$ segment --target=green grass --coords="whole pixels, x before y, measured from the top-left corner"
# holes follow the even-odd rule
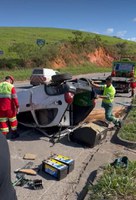
[[[38,47],[36,48],[40,48],[36,45],[36,40],[39,39],[43,39],[47,42],[45,43],[53,43],[64,40],[68,40],[70,37],[74,37],[73,36],[72,32],[76,30],[65,29],[53,28],[41,28],[33,27],[35,28],[23,27],[0,27],[0,50],[2,50],[4,51],[4,55],[1,55],[0,58],[5,58],[12,57],[13,55],[13,53],[8,52],[8,48],[15,43],[24,43],[34,45]],[[127,45],[128,43],[130,47],[129,49],[133,52],[131,53],[136,53],[136,44],[133,42],[120,39],[113,37],[103,35],[99,35],[102,41],[108,44],[112,44],[111,45],[118,43],[127,42]],[[96,34],[88,32],[82,32],[84,36],[88,35],[89,33],[90,37],[90,38],[94,38],[94,37]]]
[[[86,64],[82,65],[74,66],[69,66],[61,69],[60,71],[64,73],[68,73],[67,72],[72,74],[73,75],[85,74],[92,73],[107,72],[111,72],[111,68],[109,67],[110,68],[106,67],[100,67],[93,64]]]
[[[5,76],[10,75],[14,77],[15,79],[15,81],[22,81],[29,80],[30,76],[32,72],[32,69],[18,69],[14,70],[0,70],[0,81],[4,80]]]
[[[53,43],[57,41],[64,40],[65,40],[69,39],[67,38],[72,36],[72,30],[52,28],[31,28],[7,27],[0,27],[0,49],[4,51],[4,55],[0,57],[6,57],[10,56],[10,52],[8,52],[8,49],[12,44],[17,43],[24,43],[34,45],[38,47],[36,48],[39,48],[36,44],[37,39],[43,39],[47,42],[45,43]],[[46,47],[46,44],[45,45]]]
[[[15,43],[24,43],[34,45],[38,48],[39,48],[36,43],[37,39],[44,39],[46,42],[50,43],[65,39],[68,39],[69,36],[72,36],[71,30],[60,29],[50,28],[31,28],[7,27],[0,27],[0,50],[2,50],[4,51],[4,55],[0,56],[2,58],[6,57],[5,58],[13,56],[9,51],[8,53],[8,48]]]
[[[129,113],[128,114],[127,118],[126,118],[124,123],[122,127],[119,132],[119,137],[125,140],[136,142],[136,107],[132,107]],[[136,98],[134,98],[132,102],[132,104],[136,104]]]
[[[95,65],[87,64],[85,65],[81,65],[77,67],[78,66],[69,66],[58,70],[62,73],[69,73],[73,75],[85,74],[101,72],[110,72],[110,68],[108,68],[96,67]],[[30,68],[21,68],[23,69],[17,68],[19,69],[9,70],[0,70],[0,80],[3,80],[5,76],[10,75],[12,75],[15,79],[17,81],[22,81],[29,80],[30,76],[32,72],[32,69]]]
[[[136,161],[134,162],[129,162],[128,167],[126,168],[117,167],[109,166],[106,167],[103,174],[94,186],[90,186],[89,190],[90,196],[89,200],[104,200],[102,199],[109,200],[135,200],[136,198]]]

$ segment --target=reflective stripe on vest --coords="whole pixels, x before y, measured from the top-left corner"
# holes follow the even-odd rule
[[[115,94],[115,89],[112,84],[110,87],[107,87],[105,84],[104,89],[103,95],[108,97],[105,99],[103,99],[103,103],[104,102],[109,104],[113,102]]]
[[[11,96],[13,96],[11,93],[13,86],[13,85],[7,82],[3,82],[1,83],[0,84],[0,98],[16,98]]]

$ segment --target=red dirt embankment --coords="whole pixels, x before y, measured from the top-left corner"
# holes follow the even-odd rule
[[[72,66],[72,64],[75,65],[80,65],[84,63],[85,62],[89,62],[94,64],[98,66],[110,67],[112,65],[112,61],[115,59],[107,52],[106,51],[106,50],[102,48],[98,48],[98,50],[97,48],[94,52],[87,54],[85,52],[83,56],[71,53],[67,54],[63,55],[63,52],[61,52],[59,57],[57,57],[54,61],[53,60],[51,65],[54,67],[52,68],[59,69],[63,67],[66,67],[67,63],[66,62],[67,59]],[[83,58],[84,56],[84,60]],[[86,61],[85,59],[86,57]]]
[[[96,49],[95,52],[88,54],[89,61],[92,63],[94,63],[99,66],[103,66],[107,67],[111,66],[114,59],[114,58],[107,53],[103,48],[98,48],[100,49]]]

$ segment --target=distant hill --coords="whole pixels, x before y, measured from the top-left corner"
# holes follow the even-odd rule
[[[50,62],[54,63],[60,62],[63,66],[67,65],[72,62],[70,60],[74,59],[75,60],[74,64],[78,64],[83,62],[83,57],[88,59],[87,61],[91,62],[90,53],[95,52],[101,49],[101,51],[114,59],[118,54],[122,54],[130,56],[135,57],[136,53],[136,43],[131,41],[127,41],[116,37],[112,37],[88,32],[79,31],[66,29],[50,28],[40,28],[6,27],[0,27],[0,67],[4,66],[11,67],[15,65],[20,65],[24,66],[24,65],[32,63],[32,67],[35,65],[42,66],[46,65]],[[45,45],[41,48],[37,44],[37,39],[41,39],[45,41]],[[80,63],[76,62],[79,60],[78,55],[79,55],[81,59],[81,53],[82,55],[82,59]],[[87,58],[89,54],[89,59]],[[10,64],[13,62],[13,65]]]

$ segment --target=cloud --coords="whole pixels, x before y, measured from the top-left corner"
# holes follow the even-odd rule
[[[134,19],[133,17],[133,22],[136,22],[136,16]]]
[[[133,38],[128,38],[127,40],[131,41],[135,41],[136,43],[136,37],[131,37]]]
[[[112,34],[114,31],[114,29],[112,28],[107,28],[106,33],[108,34]]]
[[[91,32],[95,34],[100,34],[100,32],[94,31]]]
[[[125,30],[123,31],[119,31],[115,34],[119,37],[124,37],[126,35],[127,31]]]

